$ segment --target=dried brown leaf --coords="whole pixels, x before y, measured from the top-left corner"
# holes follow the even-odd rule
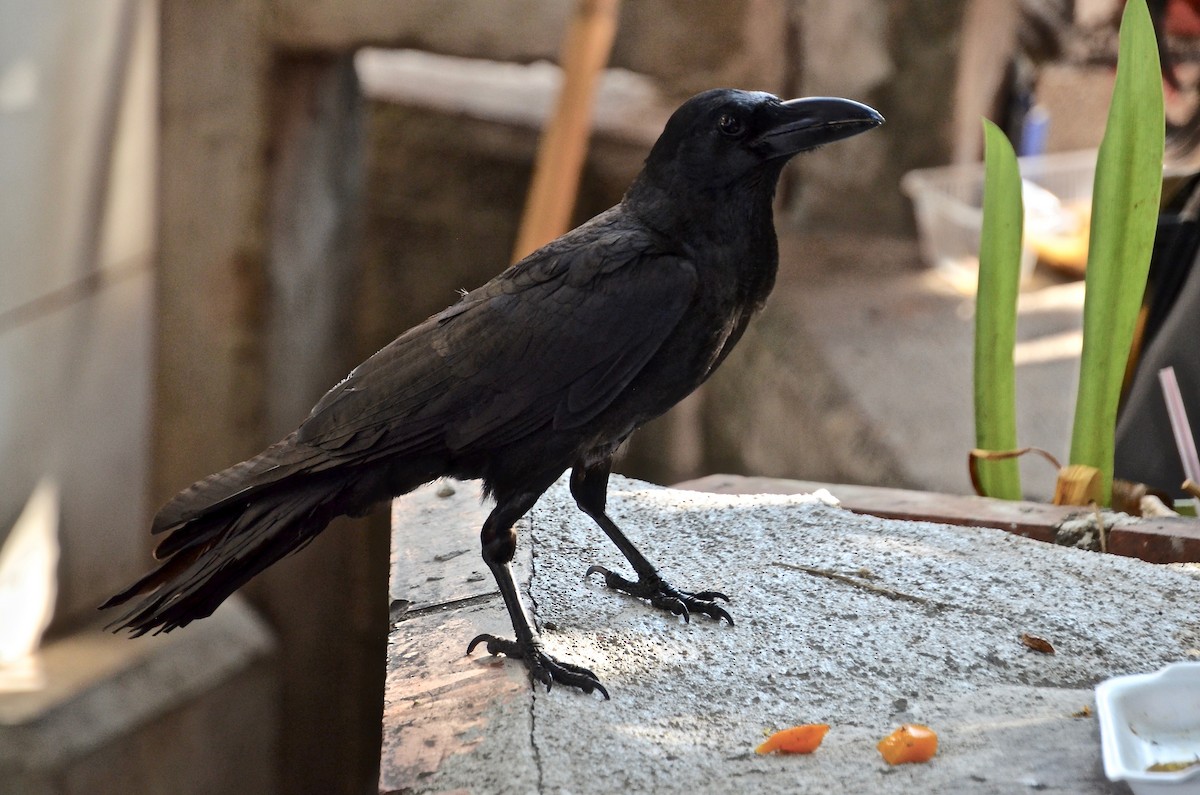
[[[1056,653],[1052,644],[1044,638],[1024,632],[1019,638],[1022,643],[1033,650],[1046,654],[1052,655]]]

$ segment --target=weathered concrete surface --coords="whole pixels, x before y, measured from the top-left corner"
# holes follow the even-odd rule
[[[263,622],[235,595],[210,618],[184,631],[132,640],[92,626],[52,640],[37,652],[31,664],[38,675],[26,688],[16,687],[0,673],[0,795],[67,795],[77,793],[171,793],[175,795],[227,795],[276,792],[275,757],[279,731],[275,640]]]
[[[1140,559],[1154,564],[1200,564],[1200,524],[1193,516],[1143,517],[1110,510],[1097,511],[1093,508],[1026,501],[1011,501],[971,495],[962,495],[847,484],[825,484],[789,479],[731,475],[706,476],[672,485],[676,489],[727,494],[805,494],[824,488],[844,507],[856,513],[896,520],[945,523],[962,526],[995,528],[1031,539]],[[1104,542],[1100,540],[1099,520],[1103,520]]]
[[[386,0],[358,0],[352,3],[329,0],[272,0],[272,38],[283,48],[295,51],[349,51],[364,45],[416,49],[453,56],[519,63],[559,60],[566,32],[577,4],[571,0],[512,0],[502,4],[484,0],[410,0],[400,4]],[[610,61],[613,66],[648,74],[679,98],[709,87],[724,85],[780,90],[803,55],[791,49],[787,2],[778,0],[642,0],[622,6],[616,39]],[[849,63],[842,70],[854,70]]]
[[[1200,654],[1199,576],[1194,572],[1047,545],[994,531],[861,517],[805,497],[716,495],[669,490],[614,477],[609,512],[668,578],[683,588],[714,588],[731,594],[735,628],[698,618],[687,624],[581,578],[590,562],[628,570],[616,551],[574,506],[562,481],[549,492],[522,525],[522,554],[531,554],[530,592],[550,652],[594,669],[614,696],[609,703],[571,691],[514,688],[524,677],[518,664],[458,652],[475,633],[505,625],[502,604],[481,582],[463,601],[427,607],[393,631],[385,721],[384,792],[728,792],[898,793],[1121,792],[1102,777],[1096,720],[1072,715],[1092,702],[1091,686],[1107,676],[1150,669]],[[395,527],[397,548],[414,534],[426,548],[421,559],[435,562],[434,539],[453,552],[473,544],[483,510],[467,515],[476,497],[461,483],[444,501],[444,523],[427,492],[398,501],[423,500],[424,520]],[[940,753],[931,764],[889,768],[873,748],[878,739],[906,720],[926,723],[940,733]],[[809,757],[759,757],[752,752],[765,729],[825,721],[833,727],[822,748]],[[454,711],[456,723],[435,737],[420,728],[426,710]],[[1019,642],[1022,632],[1048,638],[1057,654],[1037,653]],[[417,583],[439,572],[414,559],[404,576]],[[435,746],[438,763],[403,774]]]

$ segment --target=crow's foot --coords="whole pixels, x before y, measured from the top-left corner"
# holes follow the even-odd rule
[[[657,576],[633,582],[601,566],[593,565],[586,571],[585,578],[597,572],[603,575],[607,587],[624,592],[636,597],[648,600],[653,606],[682,617],[686,622],[690,622],[690,614],[695,613],[705,614],[716,620],[726,620],[731,626],[735,623],[729,613],[715,602],[718,600],[729,601],[727,595],[714,591],[706,591],[694,593],[676,589]]]
[[[581,666],[559,661],[544,651],[540,643],[535,640],[524,642],[499,638],[489,634],[481,634],[473,639],[468,646],[467,652],[468,656],[480,642],[486,642],[486,649],[491,655],[503,654],[509,657],[522,660],[534,680],[545,684],[548,690],[556,683],[578,688],[589,694],[597,690],[606,700],[610,699],[608,692],[593,672]]]

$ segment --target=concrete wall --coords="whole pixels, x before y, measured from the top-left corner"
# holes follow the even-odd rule
[[[76,2],[71,0],[7,9],[0,31],[0,182],[5,186],[0,213],[0,793],[267,793],[274,788],[276,731],[275,670],[270,662],[271,634],[246,608],[232,605],[194,634],[134,641],[105,632],[95,606],[149,566],[155,282],[159,11],[154,0]],[[53,484],[53,505],[41,512],[39,559],[53,562],[55,545],[60,551],[54,579],[38,578],[27,524],[15,533],[12,523],[38,483]],[[48,640],[37,646],[37,625],[24,620],[58,594]],[[14,660],[22,642],[35,648],[31,655]]]
[[[38,653],[37,664],[42,681],[19,691],[0,687],[0,793],[12,795],[238,795],[276,792],[275,764],[278,713],[271,633],[237,596],[210,618],[189,632],[131,640],[98,630],[82,631],[52,640]]]
[[[809,0],[790,3],[791,19],[801,36],[797,86],[798,94],[846,96],[864,101],[878,109],[888,121],[880,130],[839,144],[819,159],[797,161],[794,168],[799,177],[788,197],[786,212],[792,222],[806,228],[880,234],[912,233],[911,208],[898,189],[900,177],[911,169],[949,162],[953,122],[953,93],[965,0],[910,2],[903,0]]]
[[[367,353],[359,348],[350,299],[358,285],[355,247],[360,148],[358,94],[348,54],[286,54],[272,45],[270,24],[274,18],[265,2],[168,3],[163,8],[162,217],[159,291],[160,333],[156,362],[155,495],[160,501],[204,475],[238,462],[293,429],[320,395]],[[278,634],[282,651],[280,756],[276,759],[280,792],[359,793],[373,782],[377,761],[386,616],[387,538],[385,523],[345,522],[323,535],[304,553],[280,563],[246,590]]]
[[[148,543],[126,530],[145,523],[147,503],[153,227],[154,30],[152,4],[85,4],[77,7],[57,2],[35,13],[15,14],[0,34],[0,52],[9,54],[0,120],[0,180],[5,185],[0,236],[0,549],[13,522],[40,479],[56,482],[61,499],[58,542],[61,546],[57,614],[62,622],[92,614],[96,604],[141,567]]]

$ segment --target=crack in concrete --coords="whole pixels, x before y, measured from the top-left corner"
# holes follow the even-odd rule
[[[529,739],[536,775],[537,785],[536,790],[539,794],[544,792],[544,773],[543,762],[537,741],[536,732],[537,720],[536,709],[538,696],[537,683],[531,676],[530,687],[529,717],[530,721]],[[534,523],[532,517],[527,517],[529,524],[529,530],[527,534],[530,546],[529,557],[530,562],[529,573],[526,590],[530,605],[530,609],[540,636],[541,628],[541,622],[538,610],[538,604],[533,592],[533,581],[536,575],[536,542],[534,536]]]
[[[409,608],[410,603],[406,600],[393,600],[389,608],[390,619],[393,625],[424,615],[432,613],[444,612],[460,608],[473,606],[491,601],[500,596],[498,591],[491,592],[440,602],[416,608]]]
[[[793,564],[781,561],[774,561],[771,565],[837,581],[876,594],[895,600],[905,601],[941,610],[949,609],[951,605],[941,603],[919,596],[906,593],[890,588],[869,583],[860,578],[820,568]]]

